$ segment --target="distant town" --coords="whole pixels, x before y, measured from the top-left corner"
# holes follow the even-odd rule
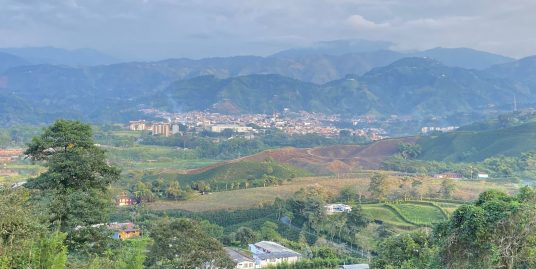
[[[143,120],[130,121],[128,128],[132,131],[150,131],[153,135],[170,136],[181,132],[180,125],[184,126],[190,130],[203,131],[208,131],[216,133],[220,133],[227,129],[233,131],[234,133],[246,135],[246,137],[253,137],[260,129],[275,128],[279,129],[290,135],[296,135],[315,134],[327,137],[332,137],[339,136],[343,131],[348,135],[367,137],[372,140],[378,140],[386,138],[386,132],[381,128],[344,128],[336,127],[336,123],[340,122],[340,115],[328,115],[320,113],[311,113],[303,111],[293,113],[289,112],[266,114],[251,114],[229,115],[217,113],[196,111],[181,113],[174,113],[164,112],[154,109],[142,109],[143,113],[162,119],[160,122],[151,122]],[[371,121],[366,117],[352,119],[352,125],[355,126],[360,122]]]

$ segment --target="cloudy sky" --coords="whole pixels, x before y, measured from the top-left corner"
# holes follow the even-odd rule
[[[250,55],[267,55],[288,47],[303,46],[319,41],[346,39],[386,40],[397,44],[393,49],[404,50],[425,49],[435,47],[470,47],[515,57],[521,57],[536,54],[536,38],[534,27],[536,23],[536,0],[319,0],[0,0],[0,47],[43,46],[52,46],[68,48],[94,48],[124,59],[154,59],[172,57],[184,57],[197,58],[211,56]]]

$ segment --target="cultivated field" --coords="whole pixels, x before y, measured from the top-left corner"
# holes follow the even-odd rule
[[[286,182],[282,185],[276,186],[244,189],[221,192],[216,192],[206,195],[198,195],[187,201],[160,201],[153,203],[147,205],[149,209],[155,210],[178,209],[196,212],[222,210],[231,210],[257,207],[261,205],[271,203],[278,197],[283,199],[288,198],[300,189],[311,186],[324,188],[335,196],[344,188],[352,188],[356,193],[360,194],[364,197],[369,197],[368,189],[369,183],[369,178],[372,172],[365,172],[361,174],[355,174],[350,177],[341,178],[333,177],[313,177],[297,178],[290,182]],[[462,200],[467,201],[476,199],[481,192],[487,189],[497,189],[512,193],[518,189],[518,185],[493,183],[482,181],[458,181],[452,198],[456,200]],[[441,179],[422,178],[423,184],[422,189],[431,194],[437,195],[442,181]],[[394,176],[390,176],[387,181],[389,186],[389,192],[396,192],[399,185],[400,178]],[[437,217],[438,212],[429,212],[430,214],[422,219],[416,219],[417,222],[427,222],[428,219],[433,219],[434,213]],[[452,212],[455,206],[448,203],[444,203],[446,212]],[[409,208],[402,207],[401,210],[407,211]]]

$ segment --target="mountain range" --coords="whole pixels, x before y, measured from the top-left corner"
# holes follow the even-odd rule
[[[455,113],[485,113],[510,109],[515,95],[520,107],[536,103],[536,81],[535,77],[536,59],[527,58],[516,61],[507,57],[469,49],[446,49],[440,48],[419,52],[403,53],[386,50],[389,44],[361,43],[357,44],[341,42],[325,43],[318,48],[291,49],[268,57],[247,56],[193,60],[189,59],[172,59],[154,62],[130,62],[106,65],[82,66],[63,64],[33,64],[31,60],[7,53],[0,53],[0,121],[10,124],[21,122],[42,122],[58,117],[66,117],[94,121],[122,121],[137,116],[139,108],[154,107],[177,112],[191,110],[210,110],[228,113],[270,113],[288,108],[294,111],[300,110],[351,115],[409,115],[414,116],[447,115]],[[338,47],[343,47],[337,55]]]

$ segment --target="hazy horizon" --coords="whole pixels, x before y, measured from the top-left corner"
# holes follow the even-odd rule
[[[331,1],[325,0],[312,2],[303,0],[289,2],[281,1],[266,2],[238,0],[221,2],[209,1],[174,1],[166,0],[112,1],[80,1],[74,0],[54,1],[24,1],[0,0],[0,47],[38,47],[49,46],[68,49],[91,48],[121,59],[134,60],[148,60],[185,57],[194,58],[246,55],[256,55],[265,56],[289,48],[307,46],[321,41],[362,39],[387,41],[395,44],[394,50],[421,50],[439,47],[466,47],[516,58],[520,58],[536,54],[536,38],[532,34],[531,26],[536,19],[532,14],[536,11],[536,3],[526,0],[504,1],[437,1],[431,2],[392,0],[388,1],[352,0]]]

